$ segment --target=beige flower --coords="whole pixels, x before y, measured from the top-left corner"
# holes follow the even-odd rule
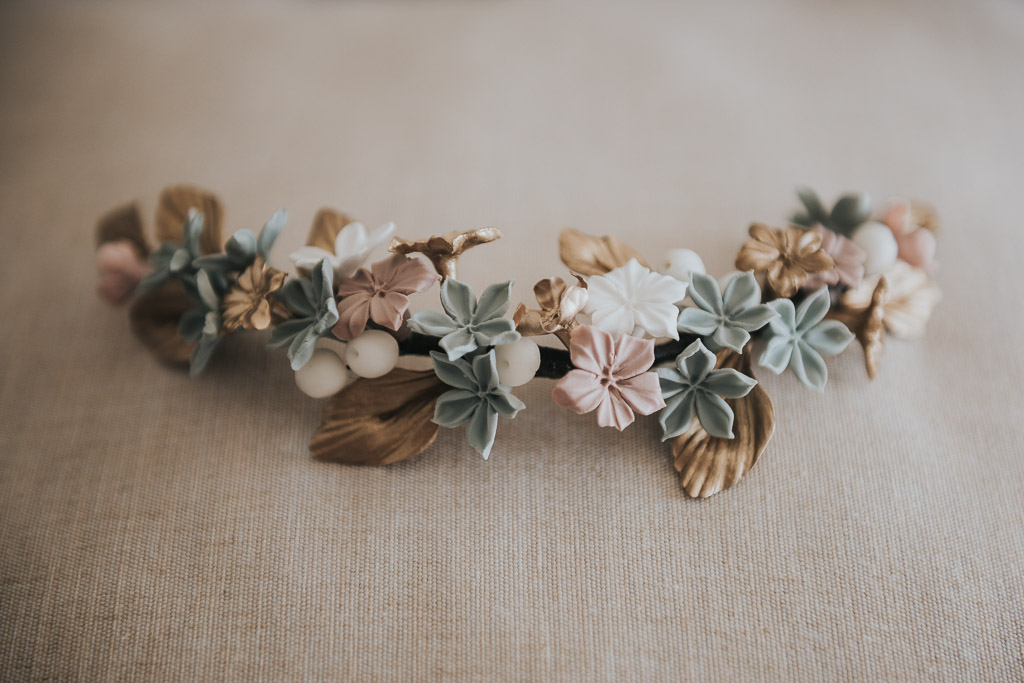
[[[888,334],[899,339],[911,340],[923,337],[928,322],[935,308],[941,300],[941,291],[926,271],[911,266],[903,261],[898,261],[885,275],[888,292],[881,305],[883,321]],[[858,287],[846,290],[839,304],[844,308],[856,311],[863,311],[871,306],[874,293],[879,281],[879,276],[867,279]]]
[[[833,270],[835,263],[823,248],[821,235],[795,227],[780,229],[771,228],[763,224],[755,223],[750,226],[749,233],[752,239],[747,241],[740,250],[735,263],[737,269],[743,271],[751,270],[765,273],[768,286],[779,297],[788,298],[793,296],[806,281],[810,274]]]
[[[441,236],[433,236],[425,240],[411,241],[394,237],[388,249],[393,253],[407,255],[413,253],[421,253],[429,259],[442,278],[456,278],[456,264],[459,257],[467,250],[478,245],[494,241],[501,237],[500,231],[495,228],[488,227],[464,232],[453,231]]]
[[[270,296],[282,287],[287,277],[286,273],[270,267],[258,256],[253,263],[238,276],[235,287],[225,295],[223,302],[223,329],[229,333],[234,332],[241,328],[248,330],[266,330],[272,321],[275,304]]]
[[[583,310],[589,299],[586,281],[577,275],[578,285],[568,285],[560,278],[548,278],[535,283],[534,292],[541,310],[530,309],[524,304],[519,304],[513,316],[517,331],[524,336],[554,334],[568,346],[570,333],[576,325],[576,316]]]

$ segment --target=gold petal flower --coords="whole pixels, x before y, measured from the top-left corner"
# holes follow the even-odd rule
[[[270,326],[275,314],[275,303],[270,296],[282,287],[287,277],[286,273],[270,267],[258,256],[253,263],[238,276],[235,287],[225,295],[223,302],[223,329],[229,334],[241,328],[248,330],[265,330]]]
[[[456,264],[459,257],[467,250],[478,245],[494,241],[501,237],[500,230],[491,227],[463,232],[455,231],[439,236],[433,236],[425,240],[411,241],[400,238],[393,238],[388,250],[393,253],[407,255],[413,253],[421,253],[429,259],[442,278],[456,278]]]
[[[513,316],[517,331],[524,336],[554,334],[568,347],[571,330],[576,326],[576,317],[587,304],[589,296],[586,282],[577,274],[578,285],[568,285],[560,278],[548,278],[535,283],[534,292],[541,310],[530,309],[524,304],[519,304]]]
[[[941,291],[926,271],[914,267],[903,261],[898,261],[885,275],[888,285],[888,295],[883,305],[883,322],[889,334],[900,339],[915,339],[922,336],[935,307],[941,299]],[[863,311],[871,306],[873,294],[880,277],[867,278],[859,287],[845,291],[841,301],[842,307],[856,311]]]
[[[788,298],[794,295],[807,280],[808,275],[834,269],[834,262],[822,247],[821,235],[795,227],[780,229],[771,228],[757,222],[749,227],[750,239],[741,248],[735,263],[737,269],[743,271],[751,270],[765,273],[768,286],[777,297]]]

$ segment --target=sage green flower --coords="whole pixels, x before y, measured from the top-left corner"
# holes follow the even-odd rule
[[[696,334],[707,339],[707,347],[714,351],[726,348],[741,353],[750,338],[750,333],[761,328],[778,314],[769,307],[761,303],[761,290],[752,273],[746,272],[734,276],[727,285],[724,296],[715,278],[697,272],[691,275],[689,295],[697,307],[687,307],[680,312],[677,326],[680,331]]]
[[[186,291],[197,297],[196,276],[198,269],[193,263],[199,256],[200,237],[204,223],[203,215],[194,209],[190,209],[184,225],[183,243],[179,245],[171,243],[165,243],[150,253],[151,272],[140,281],[138,288],[141,294],[154,290],[172,277],[176,277],[182,281]]]
[[[259,257],[268,262],[273,244],[286,225],[287,221],[287,209],[279,209],[265,224],[257,237],[250,229],[242,229],[235,232],[225,245],[225,252],[199,257],[194,264],[198,267],[212,272],[223,273],[244,271]]]
[[[819,224],[839,235],[849,237],[862,224],[870,218],[872,204],[870,196],[866,194],[847,194],[840,197],[830,209],[826,209],[815,191],[807,187],[799,187],[795,190],[805,210],[791,215],[791,223],[806,228],[811,228]]]
[[[287,353],[292,369],[297,371],[307,363],[313,354],[317,340],[326,334],[339,318],[333,287],[333,268],[329,260],[325,258],[313,270],[311,278],[299,277],[291,279],[275,294],[295,316],[276,326],[269,337],[268,346],[272,348],[288,347]]]
[[[729,439],[734,438],[732,427],[734,420],[734,411],[722,398],[739,398],[747,395],[757,381],[731,368],[715,370],[716,357],[699,339],[690,345],[676,358],[674,367],[657,369],[666,406],[659,414],[659,422],[663,429],[663,441],[680,435],[688,429],[695,414],[702,427],[712,436]]]
[[[822,356],[839,354],[854,339],[854,335],[841,322],[833,320],[823,320],[829,309],[830,298],[827,286],[823,287],[807,297],[799,306],[795,308],[791,299],[777,299],[768,304],[778,313],[778,317],[769,322],[771,336],[758,362],[760,366],[768,368],[778,375],[789,367],[801,382],[812,388],[823,390],[827,380],[827,368]]]
[[[492,348],[485,354],[476,355],[471,361],[464,358],[449,360],[443,353],[431,352],[436,375],[445,383],[455,388],[440,396],[436,402],[433,422],[444,427],[453,428],[467,422],[467,441],[487,460],[495,438],[499,415],[511,419],[526,406],[510,392],[510,388],[499,383],[495,352]]]
[[[504,317],[509,304],[512,281],[490,285],[486,288],[478,301],[472,288],[466,284],[448,277],[441,285],[441,302],[445,313],[429,310],[417,312],[410,318],[409,325],[414,331],[424,334],[442,337],[439,344],[452,362],[474,350],[519,341],[520,335],[515,329],[514,320]]]

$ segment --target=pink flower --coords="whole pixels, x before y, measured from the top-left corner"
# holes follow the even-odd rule
[[[841,282],[849,287],[856,287],[864,277],[866,253],[852,241],[818,224],[810,230],[822,236],[822,249],[831,257],[835,264],[833,269],[821,272],[810,274],[803,286],[804,290],[813,291],[827,285],[835,285]]]
[[[362,333],[370,320],[390,330],[397,331],[401,329],[409,303],[408,295],[424,291],[441,278],[418,259],[396,254],[372,265],[370,270],[362,268],[353,276],[340,284],[338,290],[339,301],[338,306],[339,319],[333,330],[334,335],[340,339],[348,341]]]
[[[142,259],[134,246],[126,240],[118,240],[101,243],[96,252],[96,259],[99,276],[97,291],[101,298],[113,305],[124,303],[132,294],[141,280],[150,270],[148,263]]]
[[[928,270],[932,266],[937,245],[934,233],[926,228],[914,224],[914,212],[912,204],[907,199],[896,198],[889,200],[883,221],[893,232],[898,246],[898,258],[913,266]]]
[[[571,332],[570,355],[575,368],[559,381],[551,395],[556,404],[582,414],[597,410],[598,424],[603,427],[613,426],[621,431],[634,421],[634,412],[647,415],[665,407],[658,376],[655,372],[647,372],[654,362],[654,339],[644,340],[625,334],[616,342],[610,334],[591,326],[578,326]]]

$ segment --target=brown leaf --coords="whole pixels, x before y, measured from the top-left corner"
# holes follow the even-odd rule
[[[884,323],[885,307],[888,297],[888,282],[886,277],[882,276],[877,281],[868,307],[864,309],[852,309],[844,306],[841,302],[828,311],[827,317],[841,322],[853,331],[864,352],[866,370],[870,380],[875,379],[880,369],[880,357],[885,347],[885,328]]]
[[[155,228],[158,241],[179,244],[183,242],[184,226],[190,209],[194,208],[203,214],[204,221],[200,241],[200,253],[205,254],[221,252],[223,244],[222,235],[223,211],[220,203],[216,196],[199,188],[187,185],[178,185],[165,188],[160,195],[156,212]]]
[[[314,459],[348,464],[381,465],[393,464],[416,456],[433,443],[439,427],[432,421],[436,399],[449,388],[437,378],[433,371],[415,371],[398,368],[378,379],[360,379],[331,398],[326,407],[323,421],[308,446]]]
[[[97,225],[96,234],[96,245],[100,246],[107,242],[126,241],[132,245],[140,259],[147,259],[150,249],[143,232],[142,221],[138,208],[135,204],[127,204],[111,211],[101,217]]]
[[[626,264],[631,258],[635,258],[643,266],[650,267],[640,253],[620,240],[611,236],[595,237],[571,228],[562,231],[559,238],[560,256],[562,261],[570,270],[583,275],[600,275]]]
[[[307,246],[318,247],[334,254],[335,241],[338,234],[344,227],[354,221],[347,215],[329,208],[321,208],[314,217],[313,223],[306,242]]]
[[[179,280],[172,279],[160,287],[137,298],[132,304],[129,315],[131,329],[138,339],[159,359],[168,364],[187,367],[194,344],[183,339],[178,333],[178,324],[183,314],[192,307]]]
[[[710,436],[695,417],[686,432],[672,440],[675,468],[679,473],[682,486],[691,497],[705,498],[735,485],[754,465],[758,457],[764,450],[774,431],[774,411],[768,395],[758,383],[746,397],[726,400],[735,413],[733,429],[736,438],[726,439]],[[727,350],[719,353],[717,367],[734,369],[752,377],[750,354],[738,354]]]

